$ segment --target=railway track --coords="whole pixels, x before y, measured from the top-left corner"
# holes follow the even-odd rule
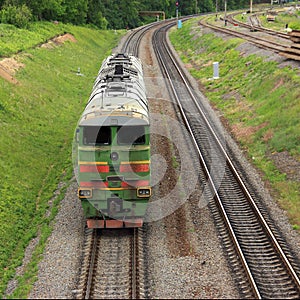
[[[86,229],[85,241],[83,257],[78,286],[78,289],[74,292],[74,296],[78,299],[110,299],[108,298],[129,299],[144,298],[148,295],[145,286],[145,272],[143,272],[143,228],[135,229],[115,230],[98,230]]]
[[[287,33],[285,33],[266,28],[261,26],[259,18],[259,15],[264,14],[266,13],[264,12],[260,12],[256,13],[250,14],[248,19],[250,23],[238,21],[235,17],[237,15],[241,13],[235,13],[229,14],[227,18],[229,23],[248,29],[251,31],[259,31],[284,40],[281,41],[283,42],[287,40],[288,42],[290,39]]]
[[[184,78],[183,73],[177,66],[167,46],[166,36],[168,28],[175,25],[177,21],[167,21],[163,26],[156,24],[144,27],[141,31],[133,31],[121,50],[138,56],[138,46],[143,35],[151,26],[159,26],[153,37],[153,43],[164,73],[169,82],[170,91],[177,100],[183,117],[202,160],[202,167],[207,171],[202,180],[208,182],[203,194],[206,198],[213,214],[231,265],[235,273],[237,283],[243,296],[262,298],[288,297],[300,298],[299,270],[297,264],[284,240],[280,238],[280,233],[269,218],[268,214],[258,200],[247,189],[245,184],[240,182],[240,177],[225,150],[226,142],[214,124],[210,125],[205,113],[201,104],[201,98],[190,89],[190,83]],[[147,283],[146,258],[145,249],[145,229],[140,229],[116,231],[103,230],[99,231],[86,230],[85,243],[79,280],[77,289],[74,293],[75,298],[132,298],[147,298],[149,294]]]
[[[166,35],[169,25],[157,30],[153,37],[153,44],[163,73],[170,87],[170,90],[186,126],[190,133],[200,158],[205,175],[203,180],[207,182],[202,198],[208,202],[213,214],[231,265],[243,297],[268,298],[300,298],[299,263],[281,236],[280,232],[273,223],[261,201],[242,178],[239,174],[236,166],[227,153],[225,139],[219,129],[207,119],[207,113],[201,102],[201,96],[191,89],[191,85],[174,59],[167,44]]]
[[[233,17],[238,13],[234,13],[227,16],[226,20],[234,26],[224,26],[224,22],[215,22],[209,21],[209,17],[204,17],[199,21],[199,25],[210,28],[214,30],[244,39],[256,45],[261,48],[273,51],[285,57],[293,60],[300,61],[300,50],[294,44],[290,39],[289,35],[285,33],[279,32],[269,29],[262,27],[257,20],[257,14],[248,18],[253,21],[249,24],[238,21]]]
[[[138,56],[138,51],[141,40],[146,32],[154,26],[156,25],[152,23],[151,24],[143,26],[144,27],[134,30],[133,30],[124,43],[122,47],[121,52],[133,54],[134,56]]]
[[[128,53],[138,57],[140,55],[138,55],[140,43],[143,37],[146,33],[148,31],[155,27],[159,27],[163,24],[174,23],[174,21],[167,20],[156,23],[152,23],[139,28],[135,30],[133,30],[124,43],[121,49],[121,52]]]
[[[117,230],[109,230],[85,229],[85,239],[82,256],[82,262],[79,277],[78,287],[73,293],[75,298],[80,299],[131,299],[144,298],[148,297],[147,292],[146,276],[147,272],[144,267],[144,260],[146,250],[144,246],[146,225],[142,228],[136,228]],[[140,43],[147,30],[158,25],[154,23],[132,31],[128,36],[121,49],[121,52],[132,54],[138,57],[138,52]]]

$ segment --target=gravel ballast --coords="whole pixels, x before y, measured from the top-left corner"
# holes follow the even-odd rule
[[[52,234],[48,240],[43,259],[39,264],[38,279],[35,283],[31,292],[28,298],[42,298],[49,299],[66,298],[70,299],[74,298],[72,292],[75,288],[79,271],[81,255],[82,251],[84,226],[84,218],[79,199],[77,197],[77,182],[73,180],[73,182],[69,187],[64,198],[61,202],[59,211],[55,219],[55,224]]]
[[[235,284],[223,252],[221,243],[208,207],[199,207],[198,203],[202,187],[197,183],[196,187],[183,204],[178,203],[178,209],[162,218],[146,224],[147,238],[148,287],[150,298],[241,298]],[[43,258],[39,265],[38,277],[28,298],[74,298],[72,291],[76,289],[78,278],[84,235],[84,218],[80,204],[77,198],[77,184],[74,180],[68,188],[65,198],[61,201],[60,210],[56,217],[53,231],[47,243]],[[152,126],[164,126],[162,130],[166,136],[175,143],[181,155],[193,158],[188,147],[185,142],[186,136],[182,133],[176,131],[167,123],[163,123],[155,120],[155,116],[162,115],[177,119],[177,113],[168,97],[151,45],[152,32],[150,32],[143,38],[139,55],[143,63],[149,101],[150,110],[154,117]],[[265,202],[273,218],[296,253],[300,253],[300,239],[298,234],[292,230],[285,213],[276,204],[261,181],[258,174],[245,157],[227,132],[229,142],[243,166],[247,171],[251,184],[255,185]],[[151,140],[152,152],[158,156],[153,161],[153,180],[165,179],[154,187],[152,201],[158,201],[168,188],[172,189],[176,183],[177,173],[167,175],[159,173],[166,170],[169,163],[166,158],[170,154],[176,158],[176,151],[171,149],[168,142],[161,143],[157,140]],[[221,123],[216,113],[211,109],[207,100],[203,96],[211,118],[217,123]],[[175,204],[178,199],[171,198]],[[194,80],[195,90],[198,85]]]

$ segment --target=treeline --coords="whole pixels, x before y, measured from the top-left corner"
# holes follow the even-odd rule
[[[157,16],[150,16],[140,15],[140,11],[164,11],[166,18],[175,17],[177,6],[179,15],[186,15],[198,13],[215,12],[217,3],[217,11],[224,10],[224,0],[126,0],[0,0],[0,22],[12,24],[18,27],[26,27],[32,21],[56,21],[78,25],[90,24],[102,29],[115,29],[134,28],[141,25],[155,20]],[[249,6],[249,0],[231,0],[227,2],[227,9],[237,9]],[[258,0],[259,3],[265,0]]]

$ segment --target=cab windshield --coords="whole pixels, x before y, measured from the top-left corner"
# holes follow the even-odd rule
[[[141,145],[145,144],[145,130],[144,126],[123,126],[117,128],[117,143],[120,145]]]
[[[111,128],[107,126],[100,126],[102,127],[94,126],[87,126],[83,128],[83,144],[86,145],[98,145],[96,144],[105,145],[110,145],[111,143]]]

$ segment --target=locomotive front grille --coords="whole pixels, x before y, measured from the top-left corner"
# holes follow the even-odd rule
[[[109,182],[120,182],[124,181],[124,176],[119,176],[115,175],[117,176],[107,176],[106,180]]]

